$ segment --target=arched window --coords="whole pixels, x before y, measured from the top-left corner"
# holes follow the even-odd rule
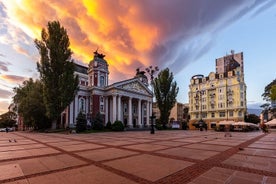
[[[103,87],[105,86],[105,80],[104,76],[100,76],[100,86]]]

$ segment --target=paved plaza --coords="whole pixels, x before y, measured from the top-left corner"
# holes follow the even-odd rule
[[[8,133],[0,132],[0,183],[19,184],[81,184],[85,183],[100,184],[130,184],[141,183],[180,184],[184,183],[195,184],[212,184],[233,183],[237,184],[276,183],[276,132],[267,134],[260,132],[238,133],[232,133],[232,137],[225,137],[223,132],[206,131],[208,132],[177,130],[179,131],[158,131],[151,135],[149,131],[113,132],[86,134],[71,134],[12,132]]]

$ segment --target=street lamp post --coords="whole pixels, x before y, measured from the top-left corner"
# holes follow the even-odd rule
[[[154,97],[154,88],[153,86],[154,74],[159,71],[159,69],[156,65],[155,67],[149,66],[149,67],[145,69],[148,74],[149,74],[150,78],[150,83],[152,90],[153,95]],[[154,121],[156,117],[153,112],[153,109],[152,111],[152,115],[150,116],[151,122],[151,129],[150,133],[153,134],[155,133],[154,128]],[[153,98],[152,99],[152,105],[153,103]]]

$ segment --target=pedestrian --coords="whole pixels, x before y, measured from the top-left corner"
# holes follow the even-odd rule
[[[226,125],[225,128],[225,133],[224,137],[232,137],[231,133],[230,132],[230,125]]]
[[[7,134],[9,130],[7,126],[6,128],[6,132]]]

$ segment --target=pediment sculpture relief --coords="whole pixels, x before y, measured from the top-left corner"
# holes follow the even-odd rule
[[[138,92],[146,94],[148,94],[147,90],[140,84],[136,82],[134,82],[132,83],[127,84],[121,86],[123,87],[121,88],[125,89]]]

